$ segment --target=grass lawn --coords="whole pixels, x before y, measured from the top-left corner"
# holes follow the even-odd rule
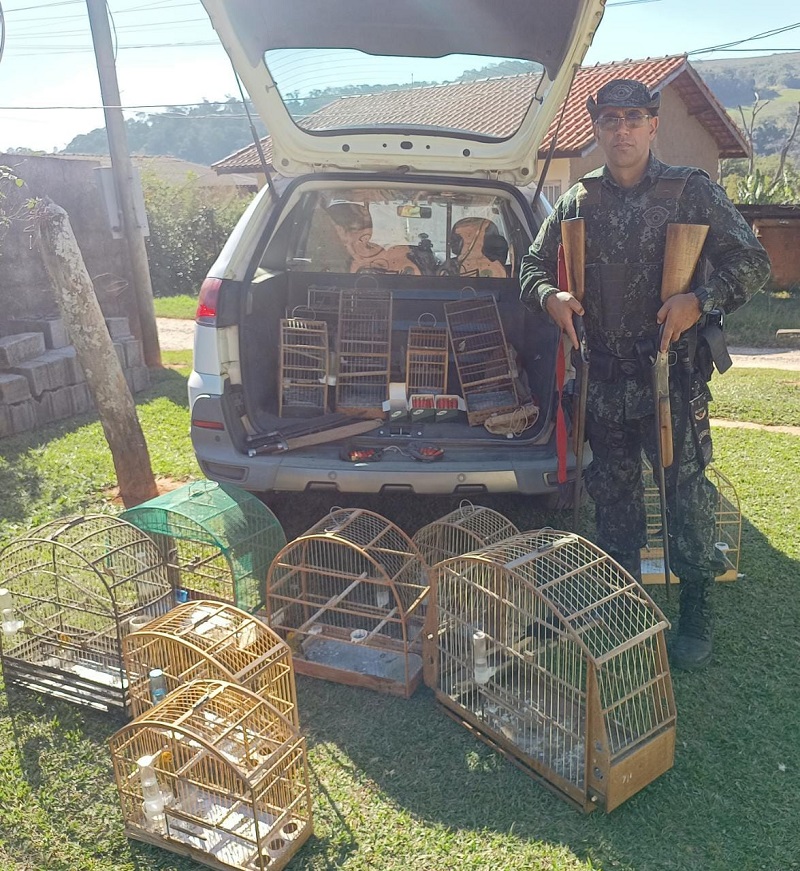
[[[775,335],[777,329],[800,329],[800,297],[783,294],[773,294],[765,291],[757,294],[746,304],[725,318],[725,331],[728,344],[732,346],[771,347],[777,346]]]
[[[156,317],[194,320],[199,299],[195,296],[185,294],[166,297],[158,297],[154,298],[154,305]]]
[[[740,581],[717,585],[717,653],[713,666],[703,674],[673,674],[678,711],[678,736],[675,767],[611,814],[580,815],[474,738],[436,707],[429,691],[422,689],[409,701],[298,677],[301,720],[309,745],[316,833],[289,867],[290,871],[409,871],[528,871],[789,871],[800,868],[800,762],[797,724],[800,659],[796,628],[800,619],[800,538],[796,535],[800,508],[800,449],[794,436],[739,430],[715,431],[718,467],[737,487],[745,517]],[[106,741],[122,721],[32,693],[0,690],[0,871],[190,871],[201,867],[172,853],[129,841],[124,836]],[[44,519],[105,507],[114,472],[99,424],[90,416],[30,436],[4,440],[0,468],[0,545]],[[180,479],[198,475],[189,442],[184,367],[161,372],[137,402],[156,474]],[[493,504],[523,527],[569,525],[570,514],[539,514],[527,499],[496,499]],[[317,519],[326,506],[295,496],[274,502],[284,526]],[[441,513],[442,506],[417,505],[412,518],[417,525]],[[648,588],[672,618],[676,608],[659,587]],[[170,365],[186,364],[188,351],[164,355]],[[408,510],[399,499],[382,513]]]
[[[721,376],[715,373],[710,386],[713,396],[710,411],[713,417],[735,420],[742,420],[769,425],[791,425],[800,426],[800,372],[770,369],[746,368],[738,369],[734,367]]]

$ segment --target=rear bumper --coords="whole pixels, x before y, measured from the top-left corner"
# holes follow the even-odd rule
[[[354,463],[339,458],[340,444],[334,443],[288,452],[248,456],[234,446],[226,430],[203,429],[193,425],[191,431],[193,447],[203,473],[210,479],[233,484],[252,492],[328,490],[334,492],[376,494],[402,493],[438,496],[453,495],[518,493],[543,496],[556,490],[556,458],[553,441],[539,446],[505,443],[492,449],[481,447],[445,449],[445,457],[433,463],[424,463],[397,451],[385,452],[378,462]],[[203,420],[223,420],[218,397],[197,397],[196,410]],[[574,471],[574,456],[568,458],[568,471]]]

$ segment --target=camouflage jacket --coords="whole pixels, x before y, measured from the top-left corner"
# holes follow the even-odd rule
[[[634,356],[635,338],[657,332],[656,314],[660,306],[660,286],[667,225],[672,222],[710,225],[703,251],[703,269],[698,268],[700,279],[695,282],[708,288],[715,307],[729,313],[740,306],[767,281],[770,268],[768,257],[749,227],[720,186],[710,181],[705,173],[694,168],[668,166],[651,155],[643,178],[634,188],[619,187],[606,167],[588,173],[558,200],[551,215],[545,221],[521,267],[522,302],[539,306],[555,285],[561,220],[582,216],[586,222],[585,330],[590,349],[628,359]]]

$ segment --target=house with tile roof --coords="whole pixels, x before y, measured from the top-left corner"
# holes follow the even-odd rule
[[[634,78],[662,93],[661,123],[653,152],[668,164],[699,166],[717,180],[719,159],[749,155],[747,140],[684,55],[656,59],[630,60],[580,68],[564,105],[556,115],[539,152],[540,172],[555,136],[555,145],[544,189],[551,202],[586,172],[601,165],[604,159],[594,138],[591,121],[585,107],[586,99],[612,78]],[[526,74],[341,97],[297,122],[302,127],[313,130],[398,123],[467,129],[498,138],[512,134],[518,127],[534,93],[539,73]],[[211,165],[218,174],[237,173],[257,174],[263,183],[264,177],[255,145],[248,146]],[[266,137],[261,144],[270,172],[270,138]]]

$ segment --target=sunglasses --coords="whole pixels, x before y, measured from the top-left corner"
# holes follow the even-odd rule
[[[602,115],[595,122],[600,129],[610,131],[619,129],[624,123],[627,128],[632,129],[641,127],[653,117],[649,114],[637,112],[631,112],[624,115]]]

